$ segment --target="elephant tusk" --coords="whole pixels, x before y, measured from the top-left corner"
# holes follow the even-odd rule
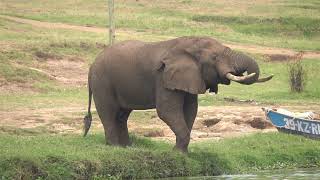
[[[252,73],[248,75],[238,76],[236,76],[230,73],[227,73],[226,75],[226,79],[227,78],[230,80],[238,82],[241,82],[256,75],[256,73]]]
[[[268,81],[272,79],[274,75],[273,74],[267,77],[263,78],[257,80],[256,83],[260,83]]]

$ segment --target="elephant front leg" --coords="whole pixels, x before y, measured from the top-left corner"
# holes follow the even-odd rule
[[[175,149],[177,149],[183,152],[187,152],[188,151],[188,147],[190,140],[190,131],[185,120],[184,115],[183,109],[184,99],[185,93],[181,91],[175,91],[165,90],[163,91],[157,95],[157,100],[156,105],[158,115],[170,128],[175,134],[176,136],[176,144]]]
[[[183,108],[184,113],[184,117],[186,121],[186,123],[191,133],[191,131],[197,114],[198,108],[198,95],[190,94],[188,94],[185,96]]]

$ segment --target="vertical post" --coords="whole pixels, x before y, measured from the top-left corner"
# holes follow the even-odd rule
[[[114,16],[114,0],[108,0],[109,14],[109,44],[112,45],[114,43],[115,37]]]

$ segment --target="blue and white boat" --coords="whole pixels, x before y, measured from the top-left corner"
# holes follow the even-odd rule
[[[320,121],[316,120],[308,119],[308,116],[302,117],[298,117],[293,114],[295,113],[285,113],[285,114],[269,108],[262,108],[265,112],[267,119],[269,119],[274,126],[278,129],[278,131],[296,134],[300,134],[308,137],[315,138],[320,138]]]

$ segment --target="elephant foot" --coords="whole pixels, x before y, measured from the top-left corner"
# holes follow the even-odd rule
[[[183,153],[188,153],[188,147],[190,139],[188,138],[184,138],[182,139],[177,139],[176,146],[175,144],[174,149],[179,151]]]
[[[127,140],[108,140],[106,141],[106,145],[116,146],[125,147],[130,146],[132,145],[132,141],[128,139],[129,140],[125,139]]]
[[[122,142],[121,141],[120,146],[125,147],[131,146],[132,145],[132,141],[128,140],[129,141]]]
[[[175,145],[173,149],[175,151],[181,152],[185,154],[189,153],[188,152],[188,148],[186,147],[177,147],[177,145]]]
[[[188,147],[190,140],[190,132],[185,136],[184,137],[182,136],[183,137],[176,136],[176,144],[174,148],[175,149],[184,153],[188,153]]]

